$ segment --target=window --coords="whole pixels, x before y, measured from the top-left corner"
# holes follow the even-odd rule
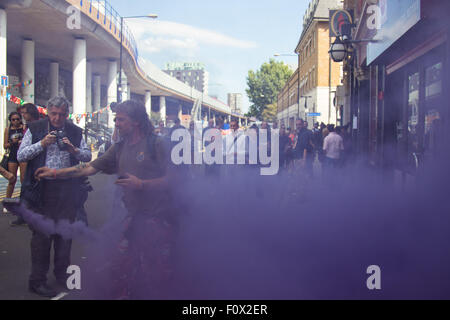
[[[441,62],[427,68],[425,72],[426,74],[425,84],[426,90],[426,99],[429,99],[439,95],[442,93],[442,78],[443,66],[442,62]]]
[[[419,73],[417,72],[408,76],[408,151],[410,154],[414,154],[418,153],[419,149],[419,137],[418,133],[419,115]]]

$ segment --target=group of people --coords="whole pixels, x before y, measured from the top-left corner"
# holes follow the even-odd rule
[[[314,160],[321,164],[323,175],[332,175],[331,171],[344,167],[349,160],[352,150],[351,135],[349,131],[349,125],[341,127],[333,124],[315,123],[312,130],[308,129],[308,122],[302,119],[297,119],[295,129],[288,128],[282,123],[279,129],[279,157],[280,171],[294,172],[298,167],[302,168],[304,173],[309,177],[313,177],[314,167]],[[258,134],[260,129],[267,130],[268,148],[270,153],[270,148],[271,130],[279,128],[276,122],[272,127],[264,120],[259,127],[254,124],[248,128],[240,128],[238,120],[231,120],[229,124],[229,129],[225,129],[223,120],[218,117],[217,121],[209,120],[207,127],[203,129],[203,134],[210,129],[217,129],[221,131],[223,135],[235,135],[253,130]],[[180,124],[180,120],[176,119],[175,125],[170,129],[166,127],[163,121],[160,121],[155,130],[156,134],[169,140],[172,134],[176,129],[185,128]],[[195,124],[192,120],[187,129],[191,134],[191,139],[194,137]],[[205,171],[208,175],[212,166],[206,166]],[[207,141],[203,143],[203,148],[212,142]],[[226,156],[227,151],[224,145],[224,158]],[[212,171],[217,172],[217,169]]]
[[[313,177],[313,167],[314,161],[318,161],[321,165],[323,174],[326,175],[331,174],[329,169],[337,169],[343,167],[348,160],[351,150],[351,136],[348,130],[349,126],[341,127],[336,127],[332,124],[328,125],[315,123],[312,130],[308,130],[308,122],[299,118],[296,122],[296,127],[295,131],[290,128],[286,129],[285,125],[281,123],[280,130],[280,167],[288,170],[292,170],[298,162],[309,177]]]
[[[40,119],[40,114],[36,106],[31,103],[27,103],[18,107],[16,111],[10,113],[8,117],[9,123],[4,132],[4,147],[7,166],[6,168],[0,167],[0,174],[8,180],[8,185],[6,191],[6,198],[11,198],[13,195],[17,179],[17,174],[20,169],[20,181],[23,183],[27,166],[26,161],[19,161],[18,156],[18,152],[23,140],[23,138],[30,124]],[[25,224],[22,218],[19,217],[11,223],[11,227]],[[3,213],[7,215],[8,211],[3,207]]]
[[[166,289],[167,279],[171,273],[171,248],[176,227],[176,216],[170,200],[167,152],[164,142],[155,132],[144,105],[131,101],[126,101],[117,105],[115,123],[118,137],[104,155],[91,162],[91,151],[82,137],[82,130],[68,119],[69,111],[69,102],[63,97],[53,97],[47,104],[47,118],[28,123],[26,130],[17,141],[17,163],[28,163],[23,179],[20,199],[22,206],[16,213],[29,212],[40,215],[56,224],[63,223],[74,223],[88,196],[85,186],[86,177],[100,172],[119,175],[115,184],[123,189],[123,201],[128,213],[124,221],[125,230],[109,269],[112,279],[108,293],[115,299],[163,297]],[[67,269],[70,265],[71,249],[72,241],[56,231],[50,232],[31,220],[27,222],[32,232],[31,245],[31,271],[28,284],[30,291],[44,297],[54,297],[58,292],[48,284],[47,275],[50,268],[50,256],[52,245],[54,249],[54,275],[58,285],[65,290],[68,276]],[[11,132],[20,129],[17,125],[11,128]]]
[[[153,126],[143,104],[131,100],[116,104],[115,127],[116,137],[111,146],[103,155],[91,162],[91,151],[82,137],[82,130],[68,119],[69,103],[63,96],[50,99],[47,105],[48,117],[40,120],[31,105],[25,107],[23,113],[11,113],[10,118],[11,124],[6,133],[5,145],[10,151],[10,172],[14,177],[19,167],[25,172],[21,172],[22,187],[20,201],[29,209],[57,223],[64,220],[74,224],[88,196],[85,186],[86,178],[99,172],[117,175],[116,185],[123,189],[123,202],[128,213],[124,221],[125,229],[116,256],[110,266],[112,279],[111,298],[164,298],[172,271],[172,255],[177,225],[178,208],[173,204],[172,190],[184,178],[183,171],[169,161],[171,137],[175,130],[184,128],[178,119],[170,130],[161,121],[157,129]],[[295,133],[290,135],[282,124],[280,131],[280,162],[283,169],[287,169],[292,161],[298,161],[308,175],[313,176],[313,162],[316,157],[327,169],[340,166],[346,138],[339,135],[339,129],[331,126],[308,130],[306,121],[299,119]],[[67,271],[70,261],[72,241],[57,234],[49,234],[31,224],[31,273],[29,279],[29,291],[45,297],[54,297],[57,292],[47,283],[52,243],[54,248],[54,274],[58,284],[66,289]],[[237,120],[231,120],[228,134],[236,141],[242,131]],[[253,126],[245,130],[257,133],[261,129],[266,129],[268,133],[266,143],[270,154],[271,129],[264,121],[260,128]],[[203,131],[218,129],[223,134],[223,122],[219,119],[215,122],[211,120]],[[205,176],[215,176],[219,174],[219,165],[205,165]],[[193,137],[195,126],[192,121],[188,129]],[[26,120],[26,127],[19,124],[22,117]],[[203,142],[205,147],[214,142],[213,138],[209,141]],[[14,187],[15,178],[10,178],[10,184]]]

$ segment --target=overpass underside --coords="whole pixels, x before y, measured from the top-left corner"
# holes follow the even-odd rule
[[[86,116],[73,117],[78,125],[83,127],[90,122],[102,123],[109,128],[113,126],[113,113],[105,108],[113,102],[129,99],[140,101],[145,105],[150,116],[155,119],[155,114],[165,121],[190,115],[195,100],[151,79],[138,66],[136,54],[132,49],[129,41],[124,41],[122,64],[123,77],[121,87],[118,80],[120,61],[120,32],[110,18],[103,15],[101,11],[87,6],[90,1],[49,0],[15,1],[9,0],[2,9],[0,4],[0,75],[8,75],[10,87],[2,91],[0,122],[3,127],[6,123],[6,116],[17,108],[17,104],[6,99],[6,92],[11,97],[17,97],[21,100],[44,106],[52,96],[62,95],[72,102],[71,114]],[[207,104],[202,104],[201,118],[205,120],[215,117],[230,118],[230,114],[221,110],[217,110]],[[71,5],[79,7],[79,25],[73,19],[77,17],[72,9]],[[0,127],[1,134],[5,131]],[[99,109],[105,112],[98,113]]]

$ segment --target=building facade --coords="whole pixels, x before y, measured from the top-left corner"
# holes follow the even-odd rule
[[[342,0],[312,0],[303,18],[303,30],[295,50],[298,57],[298,67],[296,71],[279,94],[278,99],[278,113],[277,118],[280,122],[284,122],[286,126],[292,127],[298,117],[307,120],[310,127],[316,122],[336,123],[339,116],[334,105],[336,89],[341,83],[342,73],[342,64],[331,61],[328,51],[330,46],[329,27],[329,10],[342,8]]]
[[[204,93],[206,95],[208,95],[209,75],[202,63],[178,62],[171,62],[166,64],[164,72],[187,84],[193,88]]]
[[[242,109],[243,97],[241,93],[230,93],[226,96],[228,96],[228,105],[230,106],[232,114],[233,113],[242,114]]]
[[[354,40],[363,42],[351,45],[354,52],[344,63],[344,84],[347,109],[353,122],[353,141],[359,154],[367,158],[367,162],[373,167],[381,169],[385,177],[405,182],[414,178],[441,152],[448,149],[450,132],[448,124],[450,120],[449,89],[450,23],[448,17],[450,10],[450,2],[434,0],[391,0],[387,1],[345,0],[345,9],[353,11],[355,23],[351,36]],[[374,5],[378,6],[380,14],[376,17],[369,7]]]

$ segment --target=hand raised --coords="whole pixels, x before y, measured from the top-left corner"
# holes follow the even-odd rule
[[[43,148],[45,148],[55,143],[57,138],[56,137],[53,133],[55,132],[50,132],[45,138],[41,140],[41,144]]]
[[[66,146],[68,152],[72,154],[75,154],[77,151],[76,147],[73,145],[67,137],[64,137],[62,140],[63,142]]]

